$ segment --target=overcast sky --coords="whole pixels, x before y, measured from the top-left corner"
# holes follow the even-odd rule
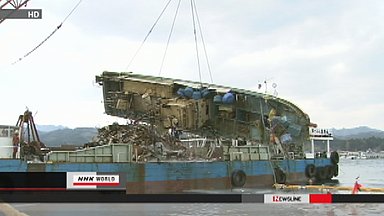
[[[309,115],[312,122],[326,128],[346,128],[365,126],[384,130],[383,112],[384,108],[383,72],[384,60],[384,1],[362,0],[285,1],[263,0],[196,0],[197,7],[214,81],[218,84],[264,92],[265,88],[258,90],[257,85],[267,79],[268,91],[272,90],[272,83],[276,83],[278,96],[293,102]],[[18,117],[28,107],[35,115],[35,123],[40,124],[64,125],[69,127],[92,126],[103,126],[117,120],[104,114],[102,99],[102,89],[95,82],[95,76],[101,74],[104,70],[121,72],[126,71],[151,75],[159,75],[161,62],[178,0],[173,0],[131,65],[127,68],[129,62],[168,0],[124,0],[104,1],[84,0],[58,31],[32,54],[13,65],[13,63],[40,43],[58,26],[78,2],[78,0],[31,0],[26,8],[43,9],[43,20],[7,20],[0,24],[0,89],[2,102],[0,108],[0,124],[15,124]],[[161,75],[167,77],[199,81],[196,58],[190,2],[186,0],[182,1]],[[201,69],[204,82],[210,82],[204,56],[201,51]]]

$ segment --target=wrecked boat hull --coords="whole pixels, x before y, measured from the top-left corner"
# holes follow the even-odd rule
[[[187,193],[194,190],[228,190],[236,188],[245,188],[250,189],[264,187],[270,187],[279,180],[281,174],[272,168],[277,166],[281,168],[286,178],[284,183],[307,183],[309,179],[306,175],[306,170],[307,166],[312,164],[318,167],[325,167],[333,164],[331,160],[326,158],[319,158],[317,159],[262,161],[225,161],[203,162],[162,162],[156,163],[152,162],[144,163],[28,163],[18,160],[1,160],[0,172],[116,172],[125,173],[126,177],[126,188],[127,194],[169,193]],[[246,175],[244,179],[234,179],[234,174],[242,172]],[[235,186],[239,183],[233,181],[240,181],[241,186]]]

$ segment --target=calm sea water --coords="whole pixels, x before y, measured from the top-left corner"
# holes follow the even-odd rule
[[[120,216],[132,215],[145,216],[165,215],[172,216],[184,215],[185,216],[211,216],[215,215],[226,216],[237,215],[241,216],[261,214],[262,215],[327,215],[382,215],[384,211],[384,204],[339,204],[327,205],[321,204],[317,205],[311,204],[280,205],[272,204],[254,204],[250,203],[244,204],[179,204],[175,203],[163,204],[135,204],[131,203],[125,204],[60,204],[32,203],[23,204],[19,203],[11,205],[5,204],[0,204],[0,215],[8,215],[53,216],[76,215],[93,216],[97,215]],[[366,187],[373,187],[384,188],[384,160],[352,160],[342,159],[339,164],[339,175],[337,178],[342,186],[353,186],[356,177],[359,177],[359,183]],[[257,193],[267,192],[265,190],[261,191],[251,191]]]
[[[363,187],[367,187],[384,188],[384,160],[382,159],[355,160],[345,159],[340,159],[339,166],[339,175],[337,178],[342,186],[353,186],[356,178],[359,177],[359,183],[363,185]]]

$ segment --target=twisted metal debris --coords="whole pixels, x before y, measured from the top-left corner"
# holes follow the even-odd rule
[[[134,147],[133,160],[138,161],[146,161],[157,160],[157,161],[174,159],[175,160],[185,160],[208,159],[218,157],[216,146],[209,143],[205,144],[197,143],[195,138],[195,143],[188,141],[183,141],[177,138],[174,133],[161,133],[156,130],[156,127],[149,124],[133,123],[135,124],[120,125],[116,123],[99,129],[98,130],[98,135],[93,140],[93,141],[84,145],[85,148],[111,144],[112,143],[120,143],[133,144]],[[198,141],[202,141],[204,139],[198,139]]]

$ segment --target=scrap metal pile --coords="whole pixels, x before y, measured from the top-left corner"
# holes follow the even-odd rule
[[[152,144],[155,139],[159,139],[158,133],[154,130],[148,125],[144,124],[136,124],[120,125],[116,123],[112,125],[106,126],[102,128],[98,129],[98,135],[93,139],[93,143],[86,144],[89,146],[95,146],[108,144],[113,143],[133,143],[137,145],[148,145]]]
[[[136,123],[134,124],[120,125],[117,123],[98,129],[98,135],[93,140],[93,141],[84,145],[85,148],[99,146],[114,143],[118,143],[133,144],[134,148],[133,155],[133,160],[138,161],[145,161],[177,160],[186,160],[207,159],[212,158],[217,156],[217,152],[213,155],[214,149],[210,146],[199,146],[199,147],[184,143],[183,143],[171,133],[159,133],[154,126],[148,124]]]

